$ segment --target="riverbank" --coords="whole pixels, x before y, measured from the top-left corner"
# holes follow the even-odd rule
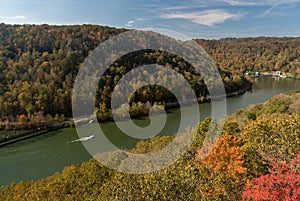
[[[245,76],[250,76],[252,78],[268,77],[272,77],[287,78],[292,78],[292,74],[291,73],[287,73],[280,71],[270,71],[268,72],[246,72]]]
[[[70,127],[70,121],[63,121],[65,122],[49,125],[45,125],[37,127],[33,129],[27,130],[20,130],[6,131],[2,131],[1,136],[0,143],[0,147],[27,139],[34,137],[53,131],[68,127]]]
[[[69,119],[63,122],[54,124],[44,123],[40,126],[36,126],[32,129],[22,130],[24,129],[13,129],[9,131],[0,131],[0,147],[17,142],[37,136],[45,134],[49,132],[65,128],[74,126],[74,124],[78,125],[82,125],[90,123],[93,123],[93,119],[86,117],[79,119]],[[248,84],[243,86],[243,88],[237,91],[226,93],[226,97],[230,97],[237,96],[241,95],[252,89],[252,85]],[[140,119],[149,116],[149,108],[145,107],[144,109],[140,109],[134,108],[134,110],[138,110],[139,112],[130,116],[135,119]],[[103,123],[106,122],[113,122],[114,120],[112,116],[111,112],[106,112],[105,114],[101,114],[101,118],[98,114],[98,120]],[[178,102],[173,103],[164,103],[164,108],[169,114],[174,109],[178,109],[180,106]],[[197,99],[199,105],[200,104],[210,102],[212,97],[208,96]],[[184,106],[190,106],[194,101],[185,101]],[[212,98],[216,99],[220,98],[224,98],[224,95],[222,95],[217,97],[215,96]],[[16,124],[16,128],[22,128],[22,126]],[[118,120],[126,120],[126,118],[121,118]]]
[[[42,179],[61,171],[68,166],[88,161],[91,157],[87,152],[81,142],[67,143],[79,139],[75,128],[64,128],[59,130],[38,136],[9,145],[0,148],[0,169],[1,175],[0,185],[8,185],[12,182],[31,181]],[[256,84],[258,87],[253,89],[252,93],[246,93],[241,96],[232,97],[227,99],[227,114],[230,115],[234,112],[253,104],[263,103],[276,95],[283,93],[287,93],[294,90],[299,90],[300,86],[300,81],[291,79],[280,79],[279,81],[271,77],[257,79]],[[110,141],[115,143],[119,147],[124,147],[128,149],[135,146],[136,142],[130,139],[111,122],[109,122],[101,125],[101,127]],[[187,115],[182,119],[180,110],[173,110],[173,112],[167,114],[168,118],[168,122],[164,130],[157,135],[170,135],[175,134],[178,130],[179,120],[186,126],[195,124]],[[200,114],[200,121],[211,115],[211,103],[199,104]],[[133,120],[138,125],[147,126],[150,122],[146,119]],[[192,114],[194,107],[185,107],[184,110],[187,110],[186,114]],[[92,146],[97,146],[97,140],[92,139],[88,143]],[[97,123],[89,125],[91,129],[98,129]],[[96,133],[96,132],[86,133],[86,137]],[[158,115],[153,118],[162,119],[160,114]],[[126,127],[127,121],[121,122]]]
[[[247,92],[251,92],[252,90],[252,85],[247,85],[249,86],[244,86],[243,89],[241,89],[237,91],[227,93],[224,95],[217,96],[213,96],[213,98],[214,100],[219,99],[226,97],[226,98],[231,97],[242,95]],[[166,103],[165,106],[167,110],[170,110],[179,108],[181,106],[177,103]],[[202,98],[198,98],[197,100],[199,105],[200,104],[211,102],[212,97],[211,96],[207,96],[207,97],[200,99]],[[191,106],[189,105],[193,102],[191,101],[186,101],[184,105],[185,106]]]

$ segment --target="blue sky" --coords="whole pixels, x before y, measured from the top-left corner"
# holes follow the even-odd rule
[[[191,38],[205,38],[209,39],[216,38],[232,37],[283,36],[300,36],[300,0],[192,0],[111,0],[107,1],[99,0],[87,0],[81,1],[77,0],[53,0],[49,1],[33,0],[0,0],[0,22],[12,24],[41,24],[45,23],[50,24],[94,24],[135,29],[154,28],[167,29],[181,33]]]

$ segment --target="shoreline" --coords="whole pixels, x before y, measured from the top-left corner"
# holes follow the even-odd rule
[[[25,131],[20,133],[6,137],[7,138],[0,139],[0,148],[4,146],[28,139],[48,133],[52,131],[55,131],[64,128],[68,128],[73,127],[74,123],[75,124],[81,125],[89,123],[91,119],[86,117],[84,118],[75,120],[70,118],[70,119],[60,123],[52,124],[45,125],[44,128],[40,129],[40,127],[29,130],[13,130],[16,132]],[[241,95],[252,90],[252,85],[248,85],[243,87],[244,88],[234,92],[226,93],[225,97],[232,97]],[[177,103],[169,103],[165,104],[165,109],[169,112],[174,109],[179,108],[179,104]],[[199,98],[198,99],[198,104],[206,103],[211,102],[211,98],[209,97],[205,97],[201,102]],[[112,122],[111,118],[104,120],[99,122]],[[217,99],[220,98],[224,98],[224,95],[223,95],[219,97],[213,97]],[[136,119],[140,119],[144,117],[138,117],[140,118],[136,118]]]
[[[18,142],[24,140],[32,138],[36,136],[42,135],[48,133],[52,131],[55,131],[64,128],[71,127],[67,125],[71,122],[69,121],[64,121],[64,122],[45,126],[41,129],[40,127],[28,130],[14,130],[16,133],[17,131],[20,133],[13,135],[5,137],[7,138],[0,139],[0,148],[4,146]],[[20,131],[24,131],[25,132],[20,132]]]

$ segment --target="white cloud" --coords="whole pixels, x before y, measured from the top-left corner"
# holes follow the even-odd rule
[[[220,2],[224,2],[230,5],[235,6],[248,6],[261,5],[262,3],[262,1],[256,1],[258,2],[254,1],[250,2],[251,1],[246,1],[230,0],[219,0]]]
[[[10,17],[6,16],[5,18],[7,19],[20,20],[21,19],[22,20],[26,18],[27,17],[20,15],[16,15],[18,16],[8,16]]]
[[[129,27],[134,26],[132,25],[136,22],[132,20],[131,20],[127,22],[125,26]]]
[[[165,14],[161,16],[162,18],[167,19],[186,19],[191,21],[194,23],[198,24],[212,27],[217,24],[223,23],[228,20],[236,20],[241,18],[245,15],[243,14],[235,14],[227,12],[223,10],[217,9],[213,10],[208,10],[199,12],[185,13]]]
[[[228,4],[234,6],[253,6],[266,5],[271,6],[278,5],[282,5],[296,3],[300,3],[300,0],[250,0],[252,1],[244,0],[218,0],[218,1],[227,3]]]

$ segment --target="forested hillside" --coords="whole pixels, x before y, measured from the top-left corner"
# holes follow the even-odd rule
[[[70,26],[28,25],[10,25],[0,24],[0,31],[0,118],[4,121],[12,121],[21,115],[25,115],[31,122],[38,121],[45,121],[45,116],[48,120],[57,115],[71,116],[71,95],[74,80],[79,69],[85,58],[102,42],[111,37],[126,31],[125,29],[119,29],[107,27],[90,25]],[[120,59],[112,64],[99,84],[98,96],[95,104],[99,110],[105,113],[109,112],[110,106],[110,97],[115,85],[124,74],[135,67],[145,64],[151,64],[156,63],[168,66],[183,74],[193,87],[199,99],[203,99],[209,94],[201,77],[195,73],[189,64],[176,56],[164,52],[148,50],[146,51],[132,53]],[[132,102],[144,104],[149,101],[153,104],[156,102],[171,102],[175,101],[174,97],[167,91],[158,87],[151,88],[152,93],[144,93],[141,89],[133,98]],[[220,69],[228,93],[242,89],[250,85],[241,75],[235,74]],[[157,94],[153,97],[149,97],[154,93]],[[100,102],[102,106],[100,109]]]
[[[31,122],[49,121],[55,116],[62,116],[71,117],[71,98],[73,83],[78,71],[84,60],[100,43],[127,30],[93,25],[63,26],[35,25],[10,25],[0,24],[0,119],[7,122],[16,121],[21,114]],[[299,72],[299,38],[252,38],[247,39],[195,40],[206,49],[218,67],[224,82],[227,93],[238,91],[247,88],[250,84],[244,77],[245,71],[253,70],[257,71],[280,70],[290,72],[296,77]],[[157,63],[171,68],[184,75],[195,91],[200,102],[205,101],[208,94],[207,88],[201,76],[196,74],[190,65],[177,56],[154,50],[148,50],[129,54],[113,63],[107,71],[99,86],[97,99],[95,104],[99,112],[97,117],[103,120],[110,119],[110,98],[115,85],[125,73],[140,65]],[[132,98],[133,106],[138,107],[137,111],[142,111],[148,101],[152,104],[156,103],[160,104],[177,101],[170,92],[158,86],[144,88],[136,92]]]
[[[63,114],[67,116],[71,116],[71,106],[70,102],[73,83],[80,65],[84,59],[98,44],[107,39],[126,30],[124,30],[106,27],[85,25],[81,26],[74,26],[22,25],[24,26],[0,24],[0,29],[0,92],[0,112],[2,118],[9,116],[12,118],[22,114],[30,115],[39,113],[52,115],[59,114]]]
[[[296,76],[298,76],[300,72],[300,38],[272,38],[261,37],[257,38],[243,38],[239,39],[235,38],[231,38],[218,40],[195,40],[207,50],[213,60],[216,62],[217,66],[232,72],[261,71],[275,71],[279,70],[285,72],[289,72]]]
[[[208,133],[210,119],[200,122],[196,130],[197,134],[196,139],[186,154],[174,164],[155,173],[140,175],[130,175],[110,170],[100,164],[95,159],[79,165],[73,165],[66,168],[60,173],[39,181],[13,184],[0,190],[0,200],[7,200],[56,200],[160,200],[207,200],[254,201],[273,200],[287,200],[296,201],[300,200],[300,157],[299,153],[300,145],[300,91],[288,94],[277,96],[265,103],[251,106],[246,109],[237,111],[226,120],[224,130],[215,147],[207,157],[202,158],[203,153],[200,148],[204,138]],[[155,137],[148,141],[140,141],[131,152],[138,153],[145,153],[159,150],[171,141],[173,137]],[[117,167],[122,166],[123,161],[113,161]],[[111,152],[111,157],[118,153]]]

